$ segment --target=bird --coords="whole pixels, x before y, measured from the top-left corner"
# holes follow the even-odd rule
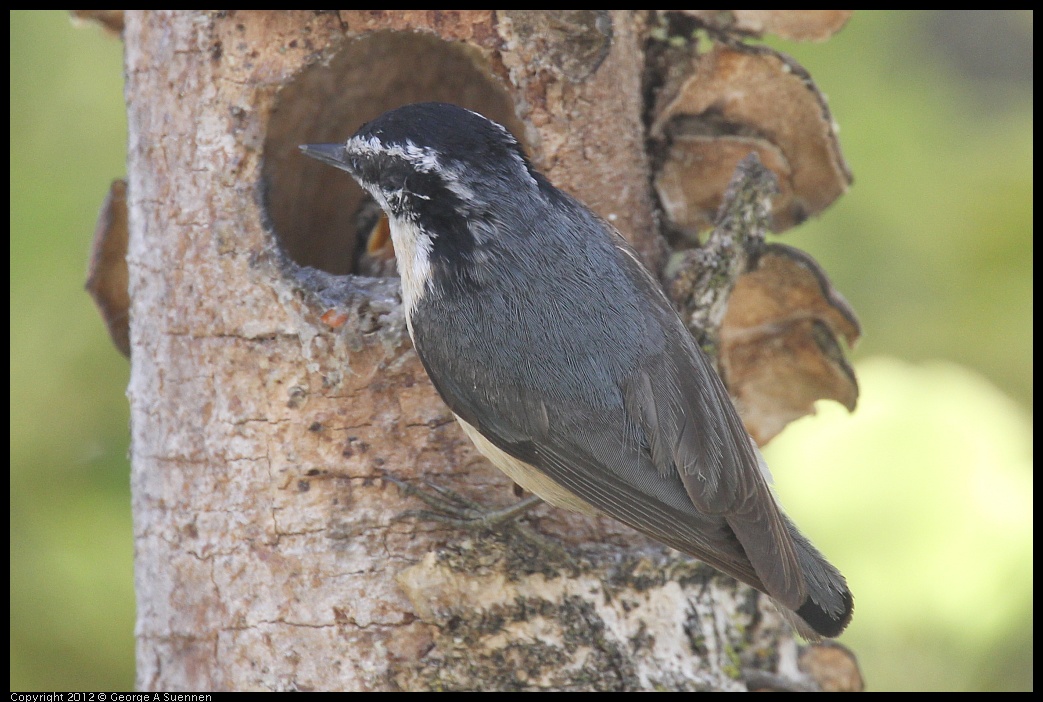
[[[534,167],[518,140],[503,126],[475,112],[449,103],[428,102],[404,105],[372,119],[343,143],[301,145],[302,153],[349,173],[386,213],[397,259],[407,328],[417,354],[437,392],[480,452],[514,481],[552,505],[585,514],[609,516],[768,595],[802,636],[811,640],[839,636],[853,617],[853,596],[843,576],[798,529],[781,508],[759,449],[745,428],[710,358],[699,348],[660,286],[624,238],[587,206],[556,187]]]

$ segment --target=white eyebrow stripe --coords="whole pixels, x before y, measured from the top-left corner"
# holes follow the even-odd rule
[[[364,156],[387,155],[403,159],[411,164],[419,171],[425,173],[440,174],[445,182],[446,187],[466,201],[476,196],[472,190],[463,184],[462,173],[459,169],[449,168],[444,165],[439,158],[437,150],[427,147],[422,147],[408,140],[401,144],[388,145],[375,135],[365,139],[358,135],[347,140],[345,147],[348,152]],[[516,151],[511,150],[511,156],[522,170],[533,187],[538,187],[537,181],[529,172],[524,160]],[[490,120],[486,120],[503,134],[515,147],[520,148],[516,138],[503,126]]]
[[[411,164],[421,172],[440,175],[445,186],[452,192],[465,201],[471,201],[476,194],[462,182],[460,169],[448,168],[443,165],[434,149],[418,146],[409,140],[401,145],[387,145],[374,135],[368,139],[354,137],[345,142],[346,149],[351,153],[368,156],[387,155],[403,159]]]
[[[375,136],[365,139],[356,136],[348,140],[345,145],[348,152],[363,155],[375,155],[384,154],[394,156],[407,161],[422,172],[429,173],[444,172],[435,150],[418,146],[412,142],[408,141],[400,145],[387,145]]]

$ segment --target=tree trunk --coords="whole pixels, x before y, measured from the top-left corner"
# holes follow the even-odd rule
[[[427,480],[495,508],[517,499],[512,484],[473,449],[429,383],[404,330],[397,279],[356,277],[361,193],[347,177],[299,155],[297,144],[344,140],[362,123],[393,107],[421,100],[443,100],[474,108],[514,130],[551,181],[580,198],[621,230],[657,272],[665,262],[666,245],[658,230],[645,137],[647,15],[640,12],[302,11],[298,12],[127,12],[125,29],[129,149],[128,176],[132,461],[138,607],[138,686],[144,690],[305,689],[743,689],[740,667],[765,655],[794,673],[795,645],[770,606],[754,592],[607,519],[591,519],[542,506],[526,521],[563,550],[547,547],[516,529],[481,535],[407,514],[423,505],[384,477],[420,486]]]

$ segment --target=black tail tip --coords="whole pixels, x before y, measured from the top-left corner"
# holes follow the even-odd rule
[[[841,594],[843,605],[839,613],[827,611],[821,604],[815,602],[812,598],[808,597],[796,613],[809,627],[821,637],[834,638],[840,635],[850,622],[853,614],[853,597],[850,591],[845,589]]]

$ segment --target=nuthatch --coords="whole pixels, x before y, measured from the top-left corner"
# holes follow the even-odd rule
[[[437,390],[479,450],[518,484],[554,505],[584,513],[608,515],[665,544],[693,556],[771,596],[806,638],[839,636],[852,617],[853,599],[844,579],[784,514],[770,487],[766,467],[707,355],[697,346],[657,282],[621,236],[580,202],[560,191],[532,167],[515,138],[504,127],[473,112],[445,103],[420,103],[397,108],[368,123],[345,143],[301,146],[304,153],[350,173],[388,215],[400,275],[408,330],[418,355]]]

